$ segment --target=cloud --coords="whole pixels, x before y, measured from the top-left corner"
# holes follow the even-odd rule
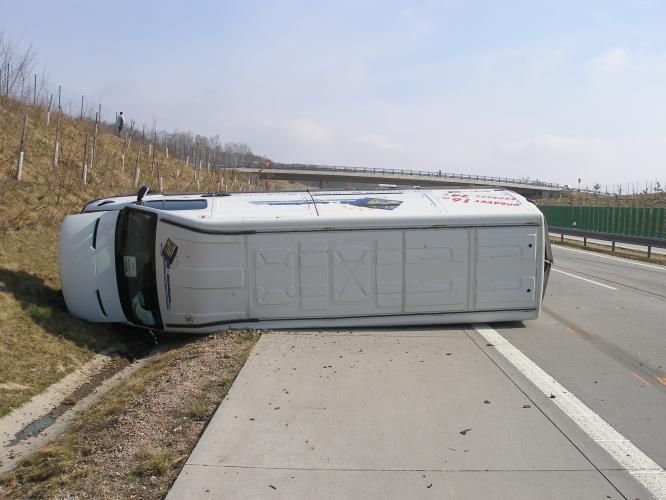
[[[319,144],[332,142],[335,137],[335,132],[331,129],[311,119],[304,117],[299,117],[290,119],[283,123],[283,127],[289,136],[294,140],[298,142],[311,143],[317,143]]]
[[[656,133],[654,136],[635,138],[615,138],[551,135],[543,135],[526,139],[501,143],[497,149],[495,158],[496,162],[511,168],[518,176],[522,175],[549,181],[573,184],[579,177],[583,179],[582,185],[592,186],[596,182],[605,183],[631,180],[636,181],[645,179],[647,172],[654,172],[649,178],[658,177],[657,173],[666,158],[666,153],[659,146],[661,137]]]
[[[499,148],[502,153],[513,155],[520,155],[537,153],[560,154],[571,154],[587,148],[582,140],[569,137],[554,135],[543,135],[537,137],[521,140],[504,142],[500,144]]]
[[[626,68],[629,62],[630,54],[628,49],[620,47],[616,47],[608,50],[602,54],[594,58],[588,63],[588,67],[593,70],[603,72],[619,72]]]
[[[360,136],[355,140],[361,144],[369,145],[377,149],[384,151],[389,151],[401,153],[405,153],[406,149],[401,145],[395,142],[380,134],[368,134]]]

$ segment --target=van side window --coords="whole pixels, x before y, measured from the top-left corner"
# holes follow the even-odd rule
[[[152,208],[169,211],[182,210],[198,210],[207,208],[207,200],[203,199],[181,200],[171,200],[167,199],[165,200],[153,200],[144,202],[144,205]]]

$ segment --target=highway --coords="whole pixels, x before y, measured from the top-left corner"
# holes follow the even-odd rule
[[[540,320],[488,325],[460,325],[413,329],[272,333],[264,335],[201,439],[171,491],[170,498],[537,498],[666,499],[666,274],[666,267],[554,246],[555,261]]]

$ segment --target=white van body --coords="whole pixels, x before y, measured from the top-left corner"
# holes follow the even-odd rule
[[[287,328],[386,326],[529,320],[538,318],[551,260],[549,243],[543,215],[533,204],[514,192],[490,189],[235,193],[231,194],[147,195],[139,205],[132,196],[93,201],[79,214],[65,217],[60,235],[60,271],[64,298],[71,314],[92,322],[121,322],[156,330],[207,333],[228,327]]]

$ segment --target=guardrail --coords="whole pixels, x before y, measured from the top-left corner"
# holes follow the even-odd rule
[[[625,235],[610,233],[603,233],[594,231],[557,227],[549,227],[549,232],[557,233],[561,235],[561,241],[563,241],[565,235],[583,237],[584,246],[587,246],[587,238],[611,242],[612,251],[615,252],[615,243],[625,243],[638,245],[647,247],[647,257],[650,258],[653,247],[662,248],[666,248],[666,239],[640,236]]]
[[[434,172],[428,171],[397,169],[388,169],[356,167],[292,164],[271,163],[266,169],[274,169],[342,172],[359,173],[364,173],[376,175],[395,175],[443,179],[451,179],[467,181],[480,181],[493,183],[512,184],[523,186],[528,186],[552,188],[561,190],[565,189],[560,184],[540,181],[538,180],[524,180],[512,178],[477,175],[458,174],[440,171]],[[245,168],[254,168],[265,169],[264,165],[260,162],[254,162]],[[232,167],[217,165],[221,168],[243,168],[242,166]]]

